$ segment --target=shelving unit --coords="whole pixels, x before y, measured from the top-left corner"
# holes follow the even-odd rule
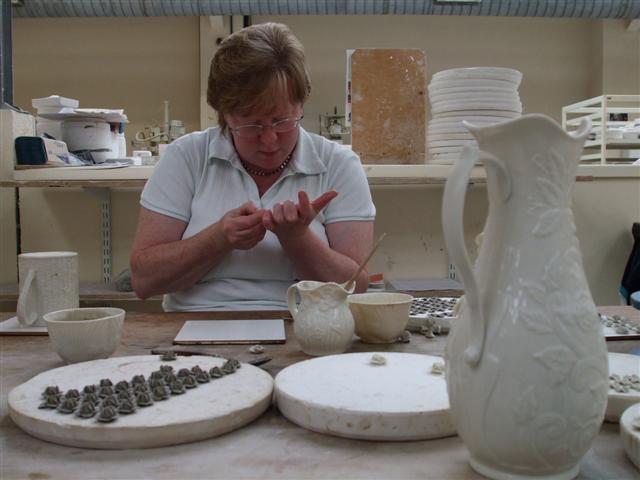
[[[98,194],[101,200],[101,222],[103,283],[81,285],[81,301],[139,301],[133,292],[117,292],[110,283],[110,266],[111,262],[110,237],[111,211],[110,192],[114,189],[141,189],[153,171],[152,166],[133,166],[123,168],[109,169],[92,169],[88,167],[30,168],[19,168],[13,171],[13,180],[0,181],[0,187],[23,188],[81,188],[89,193]],[[454,165],[362,165],[371,188],[379,188],[405,186],[443,186]],[[577,181],[591,181],[597,178],[640,178],[640,166],[624,165],[585,165],[579,165]],[[0,285],[0,300],[13,301],[17,298],[17,285]],[[486,174],[483,167],[476,167],[472,172],[470,184],[486,184]],[[155,297],[151,300],[156,300],[161,297]]]
[[[80,284],[80,301],[85,302],[131,301],[142,301],[132,292],[124,292],[116,290],[112,284],[94,283]],[[17,301],[18,295],[18,286],[15,284],[5,284],[0,286],[0,301]],[[162,295],[150,297],[148,300],[162,300]]]
[[[581,161],[586,162],[596,161],[601,164],[628,162],[632,162],[640,157],[640,136],[633,138],[611,138],[611,134],[607,127],[611,114],[627,114],[627,122],[640,118],[640,95],[603,95],[562,107],[562,125],[565,130],[573,130],[578,126],[583,118],[590,118],[592,122],[592,132],[596,138],[586,141],[584,153],[581,157]],[[638,154],[630,154],[635,150],[639,150]]]
[[[27,187],[48,188],[108,188],[112,189],[125,188],[141,189],[153,171],[153,167],[143,166],[100,170],[92,170],[88,167],[32,168],[14,170],[13,180],[0,181],[0,187],[23,188]],[[388,164],[386,165],[362,165],[370,186],[429,185],[444,184],[454,165],[398,165]],[[577,174],[577,181],[588,181],[598,177],[640,177],[640,168],[630,165],[604,165],[584,164],[579,166]],[[470,183],[486,183],[486,174],[483,167],[475,167],[471,175]]]

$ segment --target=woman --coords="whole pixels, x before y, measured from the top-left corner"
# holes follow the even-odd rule
[[[139,224],[131,255],[132,284],[140,299],[165,292],[163,306],[167,311],[229,309],[286,309],[286,289],[298,279],[343,282],[353,274],[371,246],[375,213],[367,182],[357,155],[349,149],[307,132],[299,125],[310,90],[310,83],[303,47],[285,25],[268,23],[248,27],[229,36],[220,45],[212,61],[206,99],[217,114],[219,127],[182,136],[168,147],[142,192]],[[365,291],[368,281],[366,268],[357,279],[357,291]]]

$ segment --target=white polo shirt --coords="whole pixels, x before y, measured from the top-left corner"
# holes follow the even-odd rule
[[[311,201],[330,189],[339,193],[311,223],[310,228],[318,237],[327,242],[324,225],[344,221],[372,221],[376,211],[371,198],[369,186],[358,156],[350,149],[300,128],[299,137],[292,159],[275,184],[260,198],[256,184],[242,166],[231,141],[216,127],[201,132],[196,132],[183,136],[169,145],[142,192],[140,204],[149,210],[187,222],[183,238],[189,238],[219,220],[227,212],[250,200],[258,208],[271,209],[275,204],[290,200],[297,203],[299,190],[307,191]],[[293,266],[284,253],[276,236],[268,230],[263,240],[250,250],[234,250],[196,284],[188,289],[164,295],[163,306],[166,311],[183,311],[237,309],[287,309],[286,292],[289,286],[297,280]]]

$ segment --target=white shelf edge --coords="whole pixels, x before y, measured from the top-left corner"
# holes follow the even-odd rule
[[[94,171],[69,167],[21,170],[14,170],[14,181],[108,181],[145,180],[149,178],[153,170],[151,166],[142,166],[108,170]],[[431,178],[440,179],[447,178],[452,169],[452,165],[436,165],[432,164],[418,165],[362,165],[368,178],[376,180],[427,179]],[[640,177],[640,166],[629,165],[587,165],[581,164],[578,168],[578,176],[609,177],[617,177],[621,176]],[[471,178],[486,178],[484,167],[475,167],[472,172]]]
[[[108,169],[93,169],[90,167],[61,167],[41,168],[18,170],[13,170],[13,179],[17,181],[39,181],[60,180],[60,181],[77,180],[147,180],[153,171],[154,166],[128,166],[128,167]]]

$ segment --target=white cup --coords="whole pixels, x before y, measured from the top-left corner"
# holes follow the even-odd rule
[[[18,322],[24,326],[44,326],[44,314],[54,311],[79,307],[78,253],[74,252],[32,252],[18,255],[19,287],[19,295],[17,305],[17,314]]]

